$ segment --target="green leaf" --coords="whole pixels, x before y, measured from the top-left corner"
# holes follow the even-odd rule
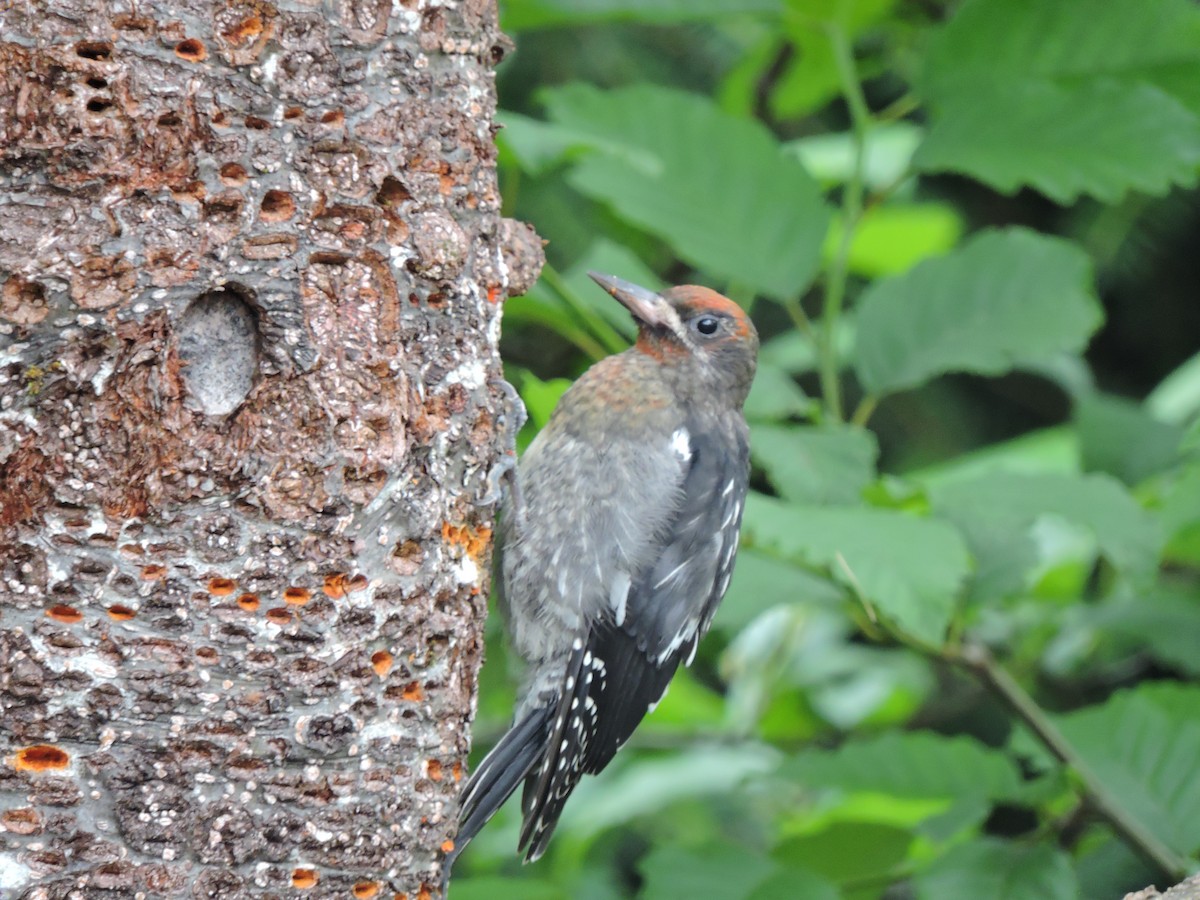
[[[569,900],[570,895],[568,891],[558,885],[529,878],[489,876],[483,877],[454,878],[453,883],[453,892],[454,900]]]
[[[1146,399],[1146,407],[1157,418],[1169,423],[1186,423],[1200,412],[1200,353],[1196,353],[1160,382]]]
[[[849,271],[872,278],[904,272],[923,260],[946,253],[958,243],[963,229],[962,220],[953,208],[942,204],[922,203],[918,204],[892,204],[873,207],[867,210],[859,221],[851,245],[848,259]],[[842,232],[840,220],[836,216],[826,240],[825,255],[827,259],[835,254]]]
[[[838,884],[846,900],[874,900],[878,895],[878,884],[885,883],[885,876],[903,862],[913,838],[912,832],[892,825],[867,821],[836,821],[818,833],[789,839],[772,851],[772,858],[787,867],[798,866],[802,869],[819,874]],[[852,885],[861,881],[877,882],[864,893],[855,892]],[[795,892],[791,897],[808,897],[807,893]]]
[[[1186,80],[1180,67],[1200,79],[1200,10],[1189,0],[1056,0],[1052,4],[1039,0],[971,0],[963,4],[929,44],[918,83],[923,93],[938,98],[963,90],[964,81],[995,79],[1000,83],[1014,77],[1030,76],[1061,80],[1104,77],[1167,83]]]
[[[809,335],[797,329],[791,329],[764,342],[760,348],[759,363],[777,366],[784,371],[796,375],[816,370],[818,363],[817,351]],[[843,364],[852,354],[855,336],[853,314],[845,314],[837,321],[834,338],[839,361]]]
[[[779,773],[815,788],[837,788],[845,792],[873,792],[908,798],[942,798],[955,800],[969,796],[997,800],[1010,797],[1019,790],[1021,779],[1014,762],[1001,751],[991,749],[969,737],[948,737],[931,732],[889,732],[874,738],[849,742],[834,750],[809,748],[802,750],[781,765]]]
[[[1031,475],[997,472],[931,489],[930,497],[934,512],[957,524],[966,536],[978,563],[977,581],[987,585],[984,596],[997,596],[1019,588],[1037,559],[1036,526],[1042,517],[1055,516],[1088,530],[1111,563],[1135,584],[1146,585],[1154,578],[1163,540],[1159,524],[1111,477],[1098,474],[1079,477],[1064,475]]]
[[[1075,431],[1065,426],[1057,426],[1027,433],[1016,438],[983,447],[943,463],[906,473],[906,477],[928,488],[932,488],[973,479],[998,472],[1034,474],[1077,474],[1080,470],[1078,439]]]
[[[799,868],[790,867],[771,875],[757,885],[748,896],[748,900],[795,900],[800,897],[806,900],[847,900],[830,881],[811,871]],[[707,896],[702,894],[694,896]]]
[[[1200,463],[1193,462],[1185,467],[1172,479],[1167,482],[1159,505],[1158,514],[1168,538],[1177,538],[1185,529],[1190,530],[1200,526]]]
[[[802,503],[851,505],[860,502],[862,491],[875,476],[875,464],[879,450],[874,434],[864,429],[850,426],[794,427],[754,425],[751,434],[752,459],[765,470],[771,483],[785,499]]]
[[[934,688],[933,678],[925,661],[914,655],[875,647],[862,647],[848,637],[847,642],[818,653],[815,639],[809,639],[808,653],[800,660],[801,650],[797,650],[793,665],[800,669],[793,676],[803,687],[813,711],[834,728],[845,731],[866,726],[883,726],[908,721],[930,696]]]
[[[763,555],[751,549],[744,548],[739,550],[730,587],[714,618],[713,628],[731,632],[743,628],[767,610],[784,603],[800,603],[832,606],[844,600],[844,593],[828,580],[783,560]]]
[[[984,838],[954,847],[916,878],[917,900],[945,900],[949,898],[970,898],[974,900],[1078,900],[1079,888],[1068,856],[1048,843],[1027,845],[991,838]]]
[[[986,821],[993,809],[992,801],[977,795],[968,795],[954,800],[942,811],[925,819],[918,824],[915,830],[918,835],[939,844],[947,843],[959,836],[976,833],[978,828]]]
[[[571,291],[576,302],[594,312],[630,343],[636,338],[637,326],[629,312],[592,281],[587,272],[593,271],[616,276],[652,290],[663,288],[662,280],[638,257],[627,248],[601,237],[589,248],[587,253],[564,274],[563,283]]]
[[[786,57],[769,99],[771,110],[777,118],[789,118],[815,111],[839,94],[840,84],[834,47],[831,39],[829,25],[834,23],[852,40],[884,19],[895,4],[894,0],[792,0],[790,6],[800,14],[784,17],[784,31],[795,51]]]
[[[924,129],[912,123],[903,121],[873,126],[866,134],[862,175],[865,186],[875,190],[892,187],[908,170],[914,153],[924,137]],[[813,135],[785,143],[786,150],[796,154],[811,175],[823,183],[844,183],[852,178],[856,163],[856,137],[851,131]]]
[[[791,695],[791,688],[801,688],[807,709],[835,728],[847,731],[868,722],[880,725],[906,720],[919,706],[932,687],[928,666],[914,654],[853,642],[853,627],[841,607],[817,606],[790,580],[781,579],[769,588],[769,597],[793,601],[773,605],[736,635],[722,654],[720,672],[727,685],[728,719],[736,732],[758,727],[760,733],[790,740],[811,738],[820,726],[811,715],[772,719],[767,711],[773,699]],[[841,600],[840,592],[830,599]]]
[[[1200,757],[1200,688],[1193,686],[1174,686],[1165,693],[1141,688],[1119,693],[1102,705],[1059,717],[1059,725],[1089,766],[1124,809],[1176,851],[1188,855],[1200,848],[1200,780],[1195,777],[1196,760]]]
[[[860,508],[803,507],[792,505],[752,492],[747,501],[743,530],[749,544],[804,564],[828,569],[835,580],[850,587],[908,633],[936,644],[941,641],[969,566],[966,547],[958,532],[944,523],[889,510]]]
[[[1065,206],[1086,194],[1112,204],[1130,190],[1161,196],[1173,185],[1194,185],[1200,157],[1200,119],[1172,96],[1148,84],[1103,81],[1067,87],[1027,80],[978,83],[970,93],[956,94],[941,103],[925,141],[914,156],[914,166],[925,172],[953,171],[975,177],[999,191],[1011,194],[1028,184]]]
[[[760,359],[757,372],[745,405],[745,415],[749,421],[776,421],[811,415],[815,404],[784,369],[768,361]]]
[[[671,680],[668,690],[654,710],[647,716],[640,728],[640,734],[695,734],[719,729],[725,719],[725,709],[724,698],[711,688],[698,681],[692,669],[680,669]]]
[[[778,751],[764,744],[744,742],[735,746],[700,745],[661,758],[651,759],[622,756],[596,779],[587,779],[577,787],[563,815],[563,824],[575,834],[595,834],[604,829],[646,814],[656,812],[677,801],[728,793],[748,777],[771,771],[778,763]]]
[[[535,224],[540,234],[553,235],[553,241],[546,246],[547,256],[552,264],[569,266],[584,255],[596,240],[598,232],[608,229],[613,217],[604,208],[570,188],[557,172],[546,177],[524,177],[519,173],[506,172],[506,188],[510,202],[513,198],[512,189],[514,176],[519,186],[519,202],[514,212],[521,220]],[[624,233],[632,234],[627,228]]]
[[[1090,841],[1083,842],[1076,854],[1076,871],[1079,879],[1082,898],[1100,898],[1113,894],[1113,889],[1119,885],[1118,893],[1127,886],[1136,890],[1154,878],[1148,876],[1145,861],[1128,844],[1111,834],[1093,834]]]
[[[1200,721],[1200,690],[1196,685],[1170,681],[1145,681],[1133,691],[1126,692],[1137,696],[1140,702],[1147,703],[1166,713],[1169,717]]]
[[[1127,645],[1128,655],[1148,656],[1192,676],[1200,676],[1200,655],[1197,651],[1196,635],[1200,634],[1200,605],[1193,591],[1180,592],[1158,588],[1102,606],[1088,621],[1091,626]]]
[[[557,378],[544,381],[532,373],[527,371],[522,374],[520,392],[529,417],[529,427],[535,432],[545,426],[559,400],[572,383],[569,379]]]
[[[1048,357],[1026,362],[1020,369],[1031,374],[1039,376],[1057,385],[1071,398],[1076,399],[1086,396],[1095,390],[1094,376],[1087,362],[1077,354],[1061,352]]]
[[[552,121],[595,137],[597,146],[573,167],[567,180],[581,192],[611,206],[620,216],[668,242],[685,261],[714,276],[737,282],[779,300],[796,296],[810,283],[819,262],[821,245],[831,216],[816,183],[795,159],[787,155],[761,123],[727,115],[705,97],[647,85],[605,92],[583,85],[573,85],[546,92],[545,102]],[[628,151],[614,154],[609,146],[617,135]]]
[[[1183,428],[1155,419],[1143,405],[1112,396],[1097,393],[1082,397],[1076,407],[1077,427],[1079,431],[1083,465],[1086,470],[1106,472],[1131,485],[1137,485],[1149,477],[1166,470],[1178,460]]]
[[[1026,362],[1035,361],[1057,352],[1081,350],[1101,321],[1101,312],[1091,290],[1091,268],[1086,255],[1073,244],[1017,228],[980,233],[956,252],[921,263],[905,275],[875,282],[862,296],[857,319],[856,371],[865,388],[878,395],[917,386],[939,374],[956,370],[998,375]]]
[[[665,24],[675,22],[699,21],[751,14],[778,14],[782,0],[507,0],[500,5],[502,27],[505,31],[516,32],[553,27],[589,25],[603,22],[624,21]]]
[[[1189,452],[1200,450],[1200,418],[1191,423],[1188,427],[1181,445],[1182,449]]]
[[[927,142],[917,153],[916,162],[921,168],[967,172],[1006,192],[1028,183],[1063,203],[1085,192],[1112,201],[1132,188],[1161,193],[1172,183],[1193,183],[1196,175],[1200,105],[1200,10],[1188,0],[1147,0],[1138,3],[1107,0],[974,0],[965,3],[930,43],[917,84],[935,113]]]
[[[500,110],[497,114],[498,123],[503,126],[497,135],[497,145],[506,159],[511,159],[529,174],[539,174],[566,157],[570,151],[584,142],[579,135],[569,130],[516,113]]]
[[[524,295],[508,299],[505,303],[504,314],[506,324],[510,326],[519,323],[533,323],[543,326],[571,343],[595,360],[605,356],[605,348],[580,325],[577,318],[557,296],[539,281]]]
[[[643,900],[692,900],[702,897],[706,900],[743,900],[750,897],[755,886],[770,877],[778,869],[771,861],[755,855],[747,850],[725,844],[712,844],[693,850],[669,846],[654,849],[640,861],[639,869],[645,881],[639,897]]]

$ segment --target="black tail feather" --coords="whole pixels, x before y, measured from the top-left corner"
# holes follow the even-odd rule
[[[567,667],[563,690],[553,712],[540,768],[529,772],[522,799],[524,821],[518,845],[528,863],[536,860],[544,853],[567,799],[580,779],[591,733],[596,729],[596,708],[589,695],[594,682],[605,677],[603,663],[578,641]]]
[[[661,697],[687,647],[681,646],[659,665],[648,658],[633,636],[615,628],[593,631],[587,642],[577,641],[564,672],[560,697],[531,713],[512,727],[472,774],[461,798],[459,831],[455,848],[445,862],[446,871],[460,852],[524,780],[522,802],[523,823],[518,845],[528,863],[544,854],[568,798],[584,773],[595,773],[603,769],[652,706]]]
[[[443,867],[447,875],[455,859],[515,790],[537,762],[543,750],[554,707],[546,706],[531,712],[513,726],[487,755],[470,777],[460,799],[459,827],[454,849],[446,859]]]

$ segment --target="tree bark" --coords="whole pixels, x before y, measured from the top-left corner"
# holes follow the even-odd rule
[[[1200,876],[1194,876],[1168,889],[1164,892],[1160,892],[1152,886],[1137,892],[1128,893],[1123,900],[1200,900]]]
[[[188,0],[139,5],[117,0],[20,0],[0,6],[0,852],[0,897],[426,897],[437,892],[442,852],[450,846],[480,659],[492,522],[488,477],[503,452],[497,348],[501,297],[525,291],[540,267],[540,245],[522,225],[501,220],[494,166],[492,68],[504,50],[493,0],[332,0],[328,3]]]

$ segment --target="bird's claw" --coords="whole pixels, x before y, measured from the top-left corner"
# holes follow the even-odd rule
[[[475,500],[478,506],[495,506],[502,500],[505,483],[508,487],[510,507],[517,523],[523,522],[523,502],[517,475],[516,438],[528,418],[524,404],[514,386],[502,377],[490,381],[489,385],[495,388],[503,395],[495,423],[496,430],[500,435],[503,449],[499,458],[488,473],[485,492]]]

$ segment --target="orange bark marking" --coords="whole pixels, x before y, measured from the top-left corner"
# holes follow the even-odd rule
[[[40,744],[22,749],[15,754],[14,765],[18,770],[27,771],[44,771],[65,769],[69,765],[70,759],[68,752],[52,745]]]
[[[385,677],[392,668],[394,661],[392,654],[386,650],[380,650],[371,655],[372,666],[380,678]]]
[[[226,596],[231,594],[235,591],[236,584],[232,579],[221,577],[216,577],[209,579],[207,586],[209,593],[215,596]]]
[[[308,603],[311,599],[312,595],[312,591],[303,587],[293,586],[287,588],[284,592],[284,599],[286,603],[297,606],[302,606]]]

